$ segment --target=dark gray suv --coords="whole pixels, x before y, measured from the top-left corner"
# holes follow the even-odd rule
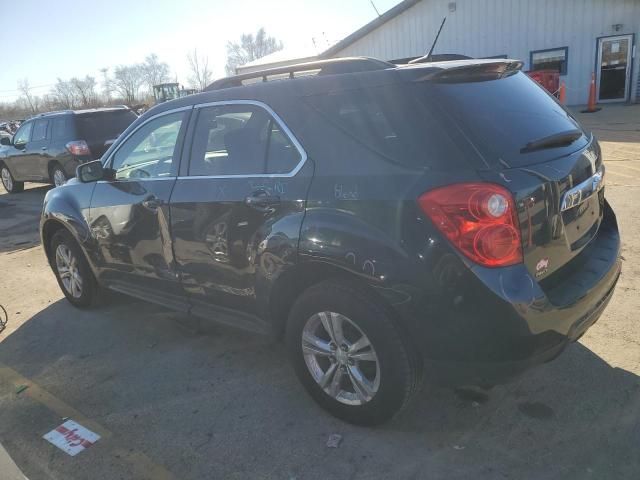
[[[0,140],[6,148],[0,149],[0,178],[5,189],[10,193],[21,192],[24,188],[24,182],[35,182],[50,183],[59,186],[75,175],[75,170],[79,164],[99,158],[113,142],[138,116],[125,106],[120,107],[44,113],[25,121],[11,139],[4,137]]]
[[[293,368],[315,401],[338,417],[359,424],[376,424],[393,416],[425,379],[450,385],[495,384],[552,359],[596,322],[611,298],[620,273],[620,240],[615,214],[605,199],[603,159],[597,141],[553,98],[521,71],[522,62],[512,60],[467,60],[399,66],[375,60],[356,58],[293,66],[219,80],[206,92],[157,105],[132,123],[100,160],[79,166],[77,178],[47,193],[41,219],[42,243],[62,291],[73,305],[87,309],[107,288],[194,315],[241,328],[285,337]]]

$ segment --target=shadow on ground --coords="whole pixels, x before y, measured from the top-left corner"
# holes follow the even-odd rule
[[[13,194],[4,193],[0,195],[0,230],[2,234],[0,241],[0,253],[34,247],[40,243],[39,230],[39,223],[44,197],[47,191],[51,189],[50,184],[26,189],[24,192]]]
[[[287,363],[284,348],[260,338],[197,322],[154,306],[115,297],[109,306],[93,311],[77,311],[62,300],[41,311],[0,344],[0,363],[9,366],[112,432],[121,445],[144,453],[182,479],[219,478],[455,478],[577,478],[636,478],[640,467],[640,381],[635,374],[612,367],[579,343],[571,346],[558,360],[534,370],[511,385],[493,388],[488,399],[461,397],[448,390],[426,388],[404,412],[391,423],[375,429],[358,428],[340,422],[316,407],[298,384]],[[62,421],[0,381],[0,440],[31,480],[46,478],[117,478],[119,458],[100,442],[77,457],[68,457],[39,438]],[[338,449],[326,448],[327,437],[336,432],[344,437]]]

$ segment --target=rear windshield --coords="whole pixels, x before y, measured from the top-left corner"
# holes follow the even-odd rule
[[[304,96],[306,102],[332,124],[365,147],[394,163],[413,168],[443,170],[468,167],[475,157],[462,152],[447,119],[435,108],[429,108],[417,103],[404,84],[396,83],[390,85],[333,91],[319,95]],[[485,165],[472,165],[479,168]]]
[[[95,112],[84,114],[80,114],[76,116],[78,133],[80,138],[91,144],[93,142],[103,142],[107,140],[115,139],[138,117],[130,110],[117,110],[115,111],[109,111]]]
[[[417,87],[427,99],[435,99],[440,105],[466,133],[474,144],[486,157],[503,160],[513,167],[529,165],[546,161],[582,148],[588,143],[588,139],[578,134],[578,138],[567,144],[555,145],[550,141],[545,148],[528,151],[527,146],[544,139],[548,139],[566,132],[581,130],[576,121],[553,99],[541,88],[523,73],[519,72],[505,78],[474,82],[446,83],[423,82]]]

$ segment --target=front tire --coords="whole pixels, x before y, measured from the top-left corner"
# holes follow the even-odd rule
[[[3,186],[8,193],[18,193],[24,191],[24,182],[16,181],[9,170],[5,164],[0,167],[0,179],[2,182]]]
[[[347,422],[362,425],[376,425],[389,420],[403,408],[421,383],[421,369],[417,358],[406,340],[383,307],[367,292],[346,282],[326,281],[309,288],[295,303],[290,313],[286,332],[287,346],[293,366],[300,381],[314,400],[333,415]]]
[[[51,265],[59,285],[64,294],[70,303],[79,308],[88,308],[97,300],[98,290],[94,276],[82,251],[73,236],[66,230],[59,230],[53,237],[51,241]]]

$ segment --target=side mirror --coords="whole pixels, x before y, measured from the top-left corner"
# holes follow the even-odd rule
[[[102,164],[100,160],[95,160],[97,161],[93,161],[79,165],[76,170],[76,177],[83,183],[87,183],[94,182],[100,180],[104,178],[104,170]]]
[[[1,138],[0,136],[0,145],[9,146],[11,145],[11,140],[10,138],[6,136],[2,136]]]

